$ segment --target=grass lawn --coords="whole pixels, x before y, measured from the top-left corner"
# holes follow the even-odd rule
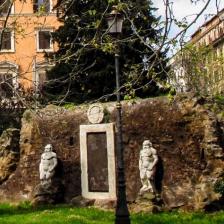
[[[114,212],[108,212],[92,208],[75,208],[63,205],[57,206],[51,206],[39,208],[32,208],[28,203],[24,203],[17,206],[13,205],[5,204],[0,204],[0,224],[114,224]],[[208,214],[198,213],[180,213],[174,212],[172,213],[146,214],[135,214],[131,215],[131,224],[224,224],[224,212],[220,212]]]

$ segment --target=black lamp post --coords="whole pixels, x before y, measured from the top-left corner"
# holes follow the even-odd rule
[[[117,154],[117,167],[118,181],[117,196],[117,200],[115,224],[130,224],[129,212],[128,210],[126,198],[126,190],[124,170],[123,146],[122,131],[122,118],[121,114],[120,91],[120,84],[119,61],[119,47],[120,46],[116,45],[117,48],[115,54],[115,61],[116,83],[116,88],[117,102],[116,106],[117,110],[116,122],[117,128],[116,144]],[[112,35],[117,36],[122,33],[122,27],[123,21],[124,19],[122,14],[117,11],[116,6],[114,6],[112,11],[107,17],[108,28],[108,32]]]

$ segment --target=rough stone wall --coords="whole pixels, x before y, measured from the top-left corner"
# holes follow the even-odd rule
[[[22,125],[20,143],[20,152],[21,152],[19,165],[16,170],[10,178],[0,186],[0,196],[1,200],[8,200],[12,201],[25,200],[31,200],[34,188],[39,182],[39,169],[40,157],[46,144],[52,143],[55,152],[57,153],[59,161],[57,175],[61,176],[66,192],[65,197],[69,199],[74,195],[80,195],[80,174],[79,149],[79,124],[83,123],[82,112],[77,116],[76,112],[67,111],[63,109],[49,106],[44,112],[40,111],[35,114],[29,111],[25,111],[22,121]]]
[[[157,150],[160,159],[157,167],[156,180],[157,191],[160,193],[166,207],[171,208],[200,209],[210,205],[214,201],[219,199],[219,195],[215,194],[213,190],[214,183],[223,175],[223,138],[219,123],[215,115],[203,106],[204,102],[197,99],[191,99],[182,97],[182,99],[177,99],[172,102],[165,98],[157,98],[138,101],[134,103],[123,103],[123,135],[125,151],[126,174],[127,186],[127,195],[128,201],[132,202],[136,199],[140,186],[140,182],[138,166],[138,159],[143,140],[150,139]],[[15,172],[0,187],[0,200],[19,200],[32,199],[33,188],[39,183],[39,175],[38,168],[40,160],[40,156],[46,144],[51,143],[59,158],[60,164],[57,175],[61,176],[62,181],[65,187],[65,200],[69,201],[75,196],[81,194],[81,180],[79,142],[79,125],[88,123],[86,112],[88,108],[86,107],[69,110],[52,106],[48,107],[33,114],[28,111],[23,115],[20,143],[20,161]],[[107,111],[105,122],[114,122],[116,117],[115,103],[103,105]]]
[[[3,131],[3,132],[0,138],[0,184],[1,184],[6,181],[11,174],[16,170],[17,164],[19,161],[20,154],[19,149],[20,129],[10,128]]]

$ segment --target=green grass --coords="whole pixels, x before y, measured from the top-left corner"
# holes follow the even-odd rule
[[[36,208],[32,208],[29,203],[25,203],[18,205],[0,204],[0,224],[114,224],[114,212],[108,212],[100,210],[93,208],[76,208],[64,205],[50,206],[40,207]],[[131,216],[132,224],[224,224],[224,212],[220,212],[208,214],[200,213],[183,213],[173,212],[171,213],[147,214],[132,214]]]

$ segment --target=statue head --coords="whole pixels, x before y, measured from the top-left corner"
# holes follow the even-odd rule
[[[150,140],[145,140],[143,143],[143,149],[146,148],[152,147],[152,144]]]
[[[45,147],[45,150],[43,151],[47,152],[51,152],[53,149],[52,145],[51,144],[47,144]]]

